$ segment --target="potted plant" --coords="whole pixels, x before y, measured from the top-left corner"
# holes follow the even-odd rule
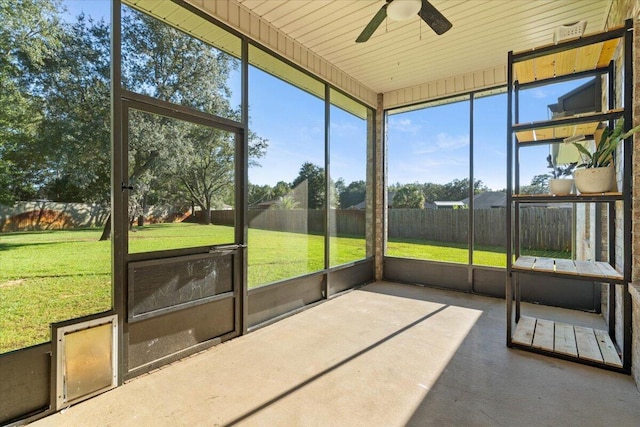
[[[548,168],[551,170],[549,184],[549,190],[552,195],[566,195],[571,194],[574,179],[566,178],[572,175],[573,171],[577,164],[577,162],[575,162],[563,165],[559,165],[555,164],[551,154],[547,155]]]
[[[576,187],[580,193],[590,194],[607,192],[612,190],[615,184],[615,171],[613,163],[613,154],[620,143],[622,141],[640,130],[640,126],[631,129],[623,134],[624,124],[624,120],[620,119],[612,131],[607,127],[604,131],[599,142],[596,147],[595,151],[592,153],[581,144],[577,143],[573,143],[579,152],[581,157],[582,161],[574,173],[574,178]]]

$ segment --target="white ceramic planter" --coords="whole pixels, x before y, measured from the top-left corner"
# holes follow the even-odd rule
[[[574,171],[574,177],[576,188],[579,192],[585,194],[602,193],[610,191],[613,189],[615,181],[615,170],[612,163],[609,166],[600,168],[592,168],[578,169]]]
[[[573,186],[574,180],[572,179],[549,179],[549,190],[552,195],[567,195],[571,194]]]

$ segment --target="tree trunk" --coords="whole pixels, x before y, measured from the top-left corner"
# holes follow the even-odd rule
[[[211,212],[210,208],[206,209],[203,209],[202,212],[203,216],[202,219],[202,223],[205,225],[210,225],[211,223]]]
[[[111,225],[111,218],[112,220],[111,214],[109,214],[105,223],[105,225],[101,236],[99,240],[100,241],[105,241],[110,239]]]
[[[146,200],[146,196],[143,196],[142,203],[142,213],[138,216],[137,223],[137,224],[139,227],[143,227],[144,225],[145,218],[144,213],[145,213],[147,209]]]

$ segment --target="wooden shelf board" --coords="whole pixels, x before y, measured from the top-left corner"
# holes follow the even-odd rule
[[[524,84],[542,80],[551,79],[555,77],[569,75],[585,71],[595,70],[606,67],[612,59],[616,49],[622,38],[616,38],[595,43],[564,50],[513,63],[514,77],[520,84]]]
[[[564,259],[555,259],[555,264],[556,272],[565,274],[574,275],[578,275],[578,271],[576,265],[572,260]]]
[[[621,117],[625,109],[621,108],[599,112],[579,114],[573,116],[561,117],[548,120],[529,122],[525,122],[513,124],[512,129],[515,133],[518,143],[524,144],[534,142],[552,140],[558,141],[571,136],[580,135],[594,135],[601,122],[611,119]]]
[[[515,132],[516,137],[519,143],[525,143],[567,138],[576,135],[585,135],[587,136],[594,135],[601,121],[599,121],[572,125],[568,125],[530,130],[519,131]]]
[[[536,323],[536,319],[529,317],[521,316],[518,326],[513,336],[513,342],[524,345],[531,346],[532,344],[535,328]]]
[[[513,335],[512,342],[519,345],[584,360],[598,364],[602,364],[619,368],[623,366],[619,355],[611,339],[606,331],[578,326],[554,321],[524,316],[521,316]]]
[[[518,258],[512,266],[513,270],[528,272],[547,272],[587,278],[592,279],[598,279],[604,281],[610,279],[618,281],[623,279],[622,274],[615,270],[612,266],[605,262],[581,261],[576,261],[565,259],[556,259],[552,258],[523,256]]]
[[[617,351],[607,332],[602,330],[594,329],[594,333],[596,337],[597,341],[603,357],[604,363],[611,366],[621,367],[622,365],[621,361]]]
[[[516,261],[512,267],[516,267],[527,270],[532,268],[535,262],[536,258],[531,256],[520,256]]]
[[[532,347],[552,352],[554,351],[554,341],[555,325],[553,321],[542,319],[537,319],[535,327],[535,333],[533,338]]]
[[[520,201],[525,200],[530,200],[536,202],[543,201],[540,199],[550,200],[557,202],[567,202],[587,200],[589,201],[599,199],[597,198],[608,199],[621,199],[623,195],[621,192],[604,192],[602,193],[579,194],[563,195],[541,194],[513,194],[512,198]]]
[[[593,329],[578,326],[574,326],[576,345],[577,345],[579,357],[588,360],[596,362],[603,363],[603,358]]]

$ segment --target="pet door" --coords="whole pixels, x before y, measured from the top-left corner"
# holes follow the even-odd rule
[[[52,325],[52,331],[56,341],[56,409],[58,410],[112,388],[117,385],[117,316],[114,315],[63,326]]]

